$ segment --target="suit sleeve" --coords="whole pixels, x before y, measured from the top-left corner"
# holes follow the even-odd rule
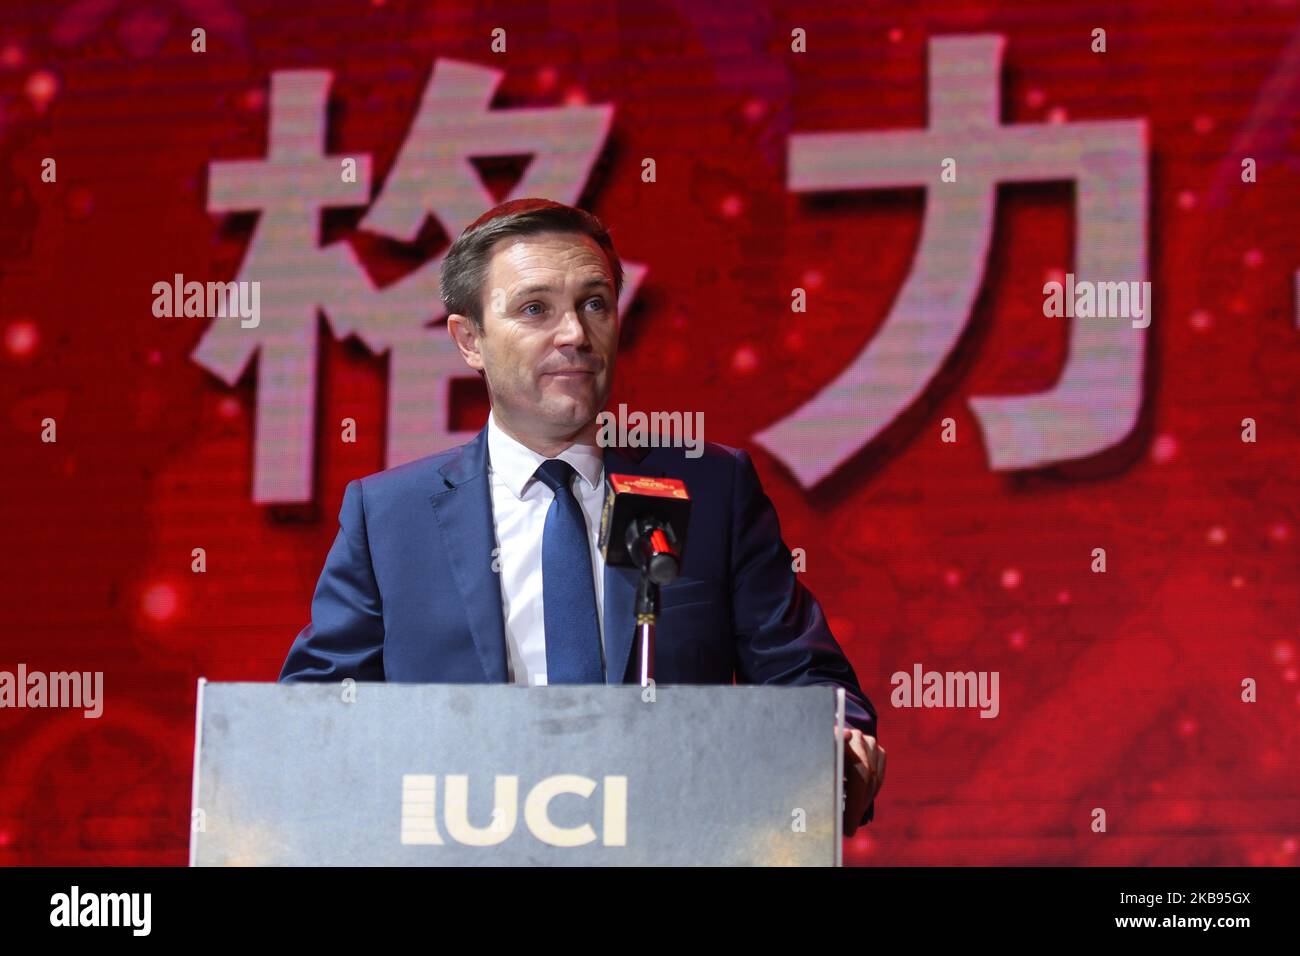
[[[381,601],[371,562],[366,527],[363,492],[360,480],[352,480],[346,487],[339,516],[339,530],[329,552],[312,600],[311,621],[298,635],[291,646],[279,677],[281,683],[304,681],[334,682],[349,678],[359,681],[384,681],[383,656],[384,630]]]
[[[828,685],[844,687],[846,723],[869,735],[878,737],[876,709],[862,691],[853,668],[830,631],[819,602],[797,578],[791,552],[782,540],[776,509],[765,493],[748,452],[738,450],[734,476],[732,536],[732,593],[733,627],[736,638],[736,680],[741,683],[799,686]],[[874,801],[866,810],[862,824],[874,819]]]

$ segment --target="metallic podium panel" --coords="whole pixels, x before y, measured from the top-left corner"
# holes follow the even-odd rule
[[[834,687],[657,685],[652,694],[636,686],[573,686],[217,683],[199,682],[190,859],[191,865],[561,865],[839,865],[841,842],[843,691]]]

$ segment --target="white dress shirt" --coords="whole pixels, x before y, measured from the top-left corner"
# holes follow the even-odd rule
[[[543,600],[542,549],[545,520],[555,494],[533,474],[546,458],[504,433],[491,413],[488,422],[488,470],[502,599],[503,618],[508,654],[509,681],[531,687],[546,684],[546,656]],[[571,464],[578,474],[573,489],[587,522],[596,605],[604,660],[603,597],[604,562],[597,547],[604,494],[604,450],[595,445],[574,444],[556,456]]]

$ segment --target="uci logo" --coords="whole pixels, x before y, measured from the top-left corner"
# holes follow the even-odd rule
[[[516,775],[495,775],[492,821],[483,826],[472,825],[468,818],[469,775],[446,775],[442,820],[448,840],[470,846],[492,846],[504,842],[516,829],[519,807],[519,783]],[[534,837],[552,847],[577,847],[597,840],[597,831],[589,822],[573,827],[559,827],[550,820],[549,809],[552,799],[561,794],[572,794],[588,800],[597,789],[597,781],[581,775],[559,774],[544,778],[531,788],[523,803],[524,824]],[[438,826],[438,775],[406,774],[403,778],[401,826],[401,844],[406,845],[441,845],[445,842]],[[601,843],[606,846],[626,846],[627,776],[604,776],[602,784]]]

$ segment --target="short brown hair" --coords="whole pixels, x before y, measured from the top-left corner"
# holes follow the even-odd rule
[[[582,233],[596,241],[604,251],[614,276],[616,301],[621,294],[624,279],[621,262],[606,228],[597,217],[583,210],[544,198],[522,198],[499,203],[470,224],[450,246],[440,268],[440,295],[448,314],[467,315],[479,330],[483,330],[483,286],[486,281],[490,254],[496,243],[505,238],[552,232]]]

